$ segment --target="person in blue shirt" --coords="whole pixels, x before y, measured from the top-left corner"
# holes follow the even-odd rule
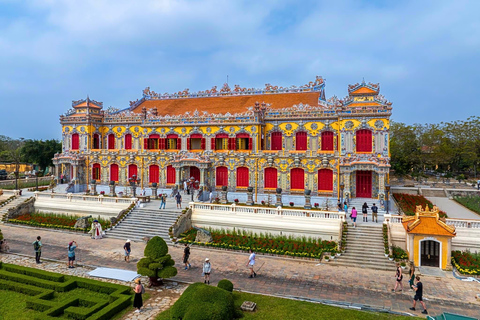
[[[73,241],[69,243],[68,250],[68,268],[76,268],[74,267],[75,255],[75,249],[77,248],[77,244],[76,241]]]

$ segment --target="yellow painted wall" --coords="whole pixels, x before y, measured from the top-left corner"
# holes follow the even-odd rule
[[[435,240],[441,242],[441,267],[442,269],[446,269],[448,261],[448,241],[449,237],[443,236],[420,235],[414,235],[414,259],[415,265],[419,266],[420,264],[420,241],[425,239],[428,240]]]

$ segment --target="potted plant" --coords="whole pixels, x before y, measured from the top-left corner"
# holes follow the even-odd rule
[[[227,191],[228,186],[222,186],[222,191]]]
[[[234,202],[237,204],[239,201],[239,199],[234,199]]]
[[[314,203],[314,207],[318,209],[319,205],[319,203]]]
[[[390,255],[388,256],[390,261],[393,261],[393,255]]]
[[[281,194],[282,192],[282,188],[276,188],[276,192],[277,194]]]
[[[305,189],[304,192],[305,195],[310,195],[311,194],[311,190],[309,189]]]
[[[327,262],[329,262],[330,258],[329,256],[324,256],[324,260]]]
[[[265,205],[265,201],[263,200],[262,199],[261,204],[264,206]]]
[[[100,191],[100,195],[105,195],[105,191]]]
[[[386,247],[385,249],[385,257],[388,257],[389,255],[389,251]]]
[[[115,181],[111,181],[110,180],[109,185],[113,185],[111,186],[115,185]]]
[[[294,206],[294,202],[291,202],[289,203],[292,208]]]
[[[253,192],[254,187],[253,189],[253,187],[248,187],[247,190],[249,192]]]
[[[406,265],[405,261],[402,261],[400,265],[401,265],[402,270],[405,270],[406,266]]]
[[[157,183],[153,182],[155,183],[152,183],[152,187],[155,188],[157,187]]]

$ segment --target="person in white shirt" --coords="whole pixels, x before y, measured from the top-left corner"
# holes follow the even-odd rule
[[[253,269],[254,267],[256,255],[253,251],[253,250],[250,249],[249,251],[250,255],[248,260],[247,265],[250,270],[250,273],[249,278],[257,277],[256,276],[256,274]]]

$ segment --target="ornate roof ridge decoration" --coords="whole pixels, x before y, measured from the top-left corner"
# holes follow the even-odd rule
[[[266,115],[273,114],[275,114],[285,112],[298,112],[319,111],[330,110],[332,106],[325,102],[321,102],[318,106],[310,106],[309,104],[305,104],[301,103],[297,105],[293,105],[292,107],[283,108],[279,109],[267,109]],[[269,106],[269,104],[266,105]]]
[[[434,218],[437,225],[445,230],[453,236],[457,235],[456,234],[455,227],[448,225],[440,219],[439,214],[439,209],[435,205],[431,210],[428,205],[427,203],[424,210],[421,205],[416,206],[416,211],[414,216],[402,216],[402,222],[407,232],[412,232],[417,226],[421,224],[421,217],[430,218]]]
[[[269,83],[265,84],[265,88],[243,88],[236,84],[232,90],[226,82],[219,91],[216,86],[211,87],[213,89],[191,93],[188,88],[173,94],[166,93],[162,94],[155,92],[148,87],[143,90],[143,97],[135,101],[130,101],[130,110],[132,110],[146,100],[163,100],[172,99],[191,98],[214,97],[221,97],[245,95],[258,95],[271,94],[288,93],[311,92],[321,92],[320,99],[325,100],[325,94],[324,89],[325,85],[325,81],[321,76],[317,76],[315,81],[310,81],[309,83],[299,87],[295,86],[285,87],[274,86]]]
[[[78,105],[86,102],[88,107],[88,105],[91,101],[94,105],[101,107],[103,107],[103,102],[99,102],[91,99],[87,96],[87,98],[85,99],[76,100],[72,100],[72,107],[74,107]]]
[[[378,95],[380,90],[380,85],[379,83],[373,84],[375,83],[369,83],[367,84],[364,79],[363,79],[361,83],[357,83],[352,85],[348,85],[348,90],[349,94],[363,87],[363,88],[367,88],[373,91],[375,92],[373,93],[369,93],[372,94]]]

